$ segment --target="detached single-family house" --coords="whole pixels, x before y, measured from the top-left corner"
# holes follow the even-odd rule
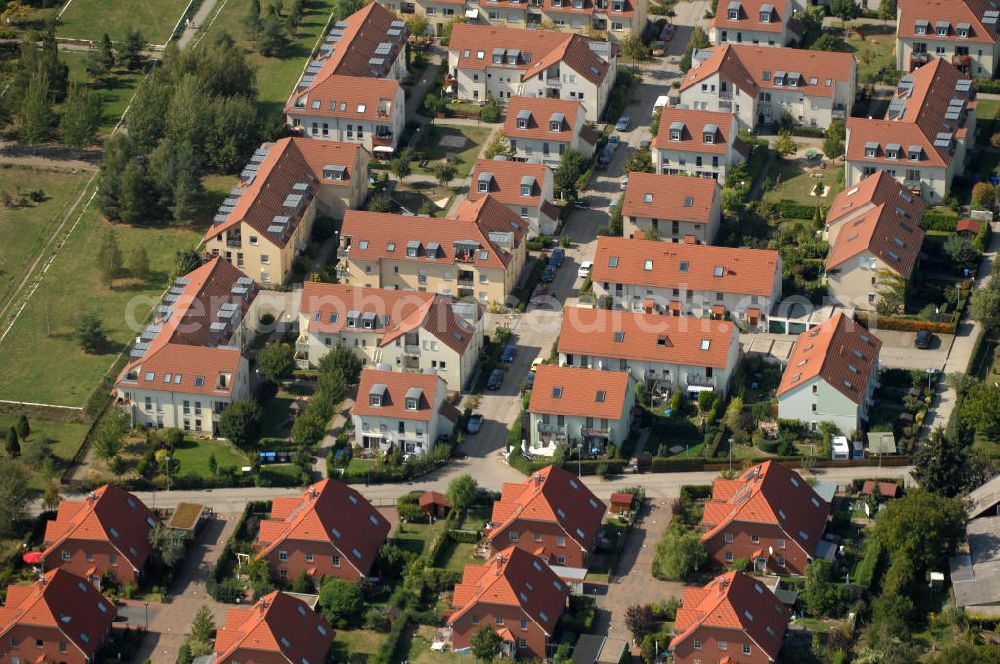
[[[209,256],[222,256],[259,283],[267,285],[283,284],[291,275],[295,258],[305,252],[316,216],[342,219],[346,210],[360,207],[367,197],[369,153],[358,145],[293,137],[261,145],[242,172],[238,183],[223,202],[202,239],[202,249]]]
[[[405,372],[435,373],[444,379],[450,391],[459,393],[469,381],[478,364],[483,342],[483,310],[477,303],[459,302],[448,296],[422,292],[369,288],[340,284],[304,282],[299,311],[299,336],[296,341],[296,363],[302,368],[315,367],[332,348],[339,346],[351,348],[369,365],[387,365]]]
[[[234,607],[227,610],[225,623],[216,630],[213,658],[213,664],[237,664],[241,662],[270,662],[285,664],[324,663],[334,636],[333,628],[300,598],[280,591],[276,591],[263,596],[249,607]]]
[[[590,369],[542,365],[537,368],[528,409],[530,428],[528,435],[532,454],[551,456],[559,443],[567,443],[572,447],[579,445],[589,453],[603,453],[609,443],[620,447],[629,434],[635,395],[634,381],[624,372],[606,372]]]
[[[646,25],[646,0],[538,0],[537,6],[540,11],[539,25],[542,21],[551,21],[556,30],[584,30],[591,29],[607,33],[611,39],[622,40],[628,35],[640,36]],[[489,7],[493,0],[487,0],[484,6]]]
[[[997,534],[1000,530],[1000,474],[968,494],[966,502],[968,506],[967,512],[966,535],[967,545],[962,552],[950,558],[950,577],[956,605],[971,613],[981,615],[1000,616],[1000,552],[996,544]]]
[[[692,178],[681,175],[667,175],[633,172],[628,174],[628,181],[623,197],[621,208],[625,236],[631,238],[660,239],[674,243],[685,242],[711,244],[717,234],[721,218],[720,185],[712,178]]]
[[[964,172],[966,153],[975,137],[976,112],[975,91],[972,80],[943,58],[938,58],[902,77],[884,119],[849,118],[847,122],[845,184],[849,188],[879,170],[884,170],[910,190],[924,197],[928,202],[939,203],[948,195],[953,178]]]
[[[896,53],[898,70],[906,72],[919,68],[934,58],[941,58],[949,61],[964,73],[974,78],[992,78],[996,72],[1000,51],[998,47],[998,31],[1000,27],[1000,11],[995,3],[988,0],[898,0],[897,7]]]
[[[671,315],[733,320],[750,329],[766,328],[767,317],[780,300],[782,291],[782,261],[778,251],[682,243],[678,244],[659,243],[651,244],[645,240],[600,236],[598,240],[591,276],[595,297],[611,296],[613,308]]]
[[[794,349],[784,371],[777,393],[780,418],[803,421],[814,431],[821,422],[833,422],[842,433],[849,435],[861,429],[873,402],[873,395],[878,383],[880,340],[839,310],[833,317],[798,336]]]
[[[818,556],[832,555],[832,544],[820,545],[831,506],[820,497],[806,481],[794,471],[776,462],[768,461],[748,469],[737,480],[715,479],[712,496],[706,503],[701,523],[702,537],[710,558],[718,564],[727,567],[740,558],[748,560],[755,572],[804,575],[809,561]]]
[[[553,235],[558,228],[560,209],[553,202],[553,170],[545,164],[510,160],[498,157],[493,160],[478,159],[471,173],[468,199],[475,201],[489,194],[521,218],[527,223],[529,239],[541,235]]]
[[[802,27],[791,16],[797,5],[791,0],[720,0],[715,14],[710,20],[708,26],[708,35],[711,43],[718,46],[728,43],[783,47],[801,38]]]
[[[577,307],[565,307],[558,345],[559,365],[582,367],[613,372],[628,372],[634,381],[645,380],[650,387],[684,391],[690,394],[710,390],[721,394],[726,392],[740,354],[738,328],[731,322],[706,319]]]
[[[375,559],[379,548],[385,541],[390,529],[389,522],[356,490],[336,480],[325,479],[307,488],[300,497],[277,497],[273,499],[270,517],[261,521],[254,547],[258,556],[266,558],[272,573],[284,582],[295,579],[304,571],[313,577],[333,576],[350,580],[365,579]]]
[[[689,175],[717,180],[725,183],[728,170],[731,165],[744,162],[749,155],[749,146],[739,138],[737,118],[734,114],[728,112],[696,110],[676,106],[662,108],[658,132],[651,145],[651,158],[656,173],[668,175]]]
[[[728,43],[698,52],[706,58],[698,58],[680,83],[680,102],[692,109],[735,113],[740,127],[751,131],[771,125],[787,115],[795,124],[826,129],[834,119],[849,118],[856,92],[856,59],[849,53],[818,51]]]
[[[517,160],[526,161],[530,160],[542,162],[554,168],[558,165],[566,151],[571,148],[583,152],[588,158],[592,156],[597,142],[597,133],[586,125],[584,107],[578,102],[547,98],[515,97],[508,101],[507,113],[503,129]]]
[[[443,379],[435,373],[394,372],[367,368],[362,370],[356,399],[351,410],[356,445],[384,452],[395,448],[405,454],[426,455],[431,453],[437,440],[443,436],[451,436],[458,415],[457,410],[446,401],[447,386]]]
[[[675,664],[696,664],[703,661],[725,661],[742,664],[768,664],[775,661],[782,646],[788,619],[788,611],[777,596],[759,580],[741,572],[731,571],[716,577],[702,588],[685,588],[681,605],[678,609],[674,628],[675,634],[669,646]]]

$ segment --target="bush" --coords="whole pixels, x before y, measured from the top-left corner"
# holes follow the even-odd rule
[[[771,207],[774,212],[780,212],[785,218],[806,219],[810,220],[814,218],[816,211],[816,206],[808,205],[789,200],[781,200],[776,203],[772,203]]]
[[[925,330],[935,333],[946,334],[954,334],[956,327],[955,323],[926,321],[917,319],[899,318],[894,318],[882,316],[872,317],[868,312],[856,311],[855,314],[859,321],[867,327],[877,322],[877,329],[900,331],[908,331],[915,332]]]
[[[689,578],[701,568],[707,560],[707,552],[701,542],[699,533],[678,524],[671,526],[657,545],[653,563],[653,575],[657,578],[671,580],[684,580]]]

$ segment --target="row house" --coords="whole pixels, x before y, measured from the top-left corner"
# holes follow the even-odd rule
[[[779,418],[802,421],[814,431],[821,422],[831,422],[845,435],[861,430],[873,403],[873,396],[878,384],[880,340],[852,319],[839,312],[828,320],[799,335],[776,392]]]
[[[292,275],[294,259],[303,253],[310,240],[315,217],[342,218],[346,210],[359,207],[367,198],[369,152],[358,144],[321,141],[291,137],[260,146],[242,172],[239,181],[220,206],[202,240],[202,250],[209,256],[222,256],[262,285],[281,285]]]
[[[787,116],[797,125],[826,129],[833,120],[850,118],[855,95],[857,62],[852,54],[846,53],[734,44],[730,43],[701,51],[680,85],[680,103],[696,110],[722,111],[735,114],[740,128],[755,131],[760,127],[767,127]]]
[[[499,155],[492,160],[480,159],[476,161],[470,177],[469,200],[475,201],[489,194],[519,216],[527,225],[529,238],[545,235],[554,235],[558,229],[560,210],[554,203],[554,181],[552,168],[545,164],[510,160]]]
[[[674,634],[669,647],[675,664],[697,664],[704,661],[725,661],[734,664],[769,664],[776,661],[781,648],[789,616],[788,611],[777,596],[759,580],[741,572],[731,571],[716,577],[702,587],[685,587],[674,625]]]
[[[778,251],[690,244],[651,243],[645,240],[600,236],[598,240],[591,276],[595,297],[611,296],[613,307],[633,311],[738,321],[742,328],[753,330],[766,329],[768,316],[780,300],[782,292],[782,261]]]
[[[897,4],[896,53],[898,70],[906,72],[913,71],[935,58],[945,59],[972,78],[991,78],[995,75],[1000,54],[998,39],[1000,35],[1000,11],[995,3],[989,0],[900,0]]]
[[[768,461],[749,469],[736,479],[716,479],[713,484],[712,495],[706,502],[700,526],[701,540],[706,547],[710,559],[726,568],[736,560],[743,559],[749,562],[755,572],[804,575],[809,561],[816,557],[832,557],[834,545],[821,541],[831,508],[799,474],[776,462]]]
[[[358,287],[353,285],[304,282],[298,313],[299,335],[296,341],[296,363],[301,368],[315,368],[332,348],[341,346],[353,349],[369,366],[385,365],[404,372],[433,373],[441,377],[451,392],[459,392],[470,380],[478,364],[484,338],[482,307],[476,303],[460,302],[449,296],[434,293]]]
[[[343,281],[352,285],[436,293],[484,303],[504,302],[517,282],[525,263],[527,226],[521,218],[488,194],[476,201],[464,200],[447,219],[350,210],[345,216],[340,237],[338,273]]]
[[[628,35],[641,36],[646,24],[647,8],[646,0],[536,0],[542,22],[549,22],[557,30],[588,31],[590,29],[608,33],[609,37],[616,40],[622,40]],[[487,0],[488,7],[491,0]]]
[[[948,195],[954,176],[963,174],[967,152],[974,143],[976,120],[975,91],[970,78],[944,59],[935,59],[929,63],[902,77],[883,119],[851,118],[847,121],[845,183],[848,189],[878,170],[886,171],[906,187],[932,203],[940,203]]]
[[[409,30],[404,21],[380,4],[373,2],[346,18],[335,23],[318,48],[316,58],[308,62],[286,105],[285,111],[288,124],[308,136],[325,140],[354,142],[381,156],[388,156],[396,148],[405,123],[404,95],[400,82],[408,75],[406,67],[406,46]]]
[[[507,28],[467,23],[454,26],[448,53],[449,85],[453,86],[457,98],[469,101],[484,101],[489,97],[501,100],[509,100],[517,96],[544,97],[579,103],[585,111],[585,120],[594,122],[599,119],[606,105],[617,74],[617,49],[579,35],[538,30]]]
[[[216,257],[175,281],[153,313],[153,320],[140,334],[130,351],[129,361],[117,378],[114,389],[115,403],[127,413],[131,426],[180,429],[186,432],[218,437],[218,420],[227,406],[250,396],[250,368],[245,352],[253,338],[256,321],[250,311],[260,288],[251,279],[220,257]]]
[[[64,570],[86,579],[99,587],[103,576],[107,575],[120,584],[133,583],[141,576],[151,552],[149,535],[159,522],[152,512],[133,495],[113,485],[104,485],[76,501],[60,500],[56,518],[46,523],[40,564],[43,568]]]
[[[659,121],[659,130],[651,144],[651,158],[656,173],[667,175],[684,175],[715,179],[725,184],[727,172],[732,165],[745,162],[750,153],[749,146],[738,136],[738,125],[736,116],[729,112],[694,110],[680,106],[662,108]]]
[[[718,3],[716,12],[709,22],[708,36],[711,43],[718,46],[730,43],[782,47],[800,40],[802,29],[798,22],[791,18],[796,4],[791,0],[723,0]]]
[[[493,555],[511,547],[542,557],[548,564],[576,569],[586,568],[592,555],[606,510],[605,506],[578,477],[560,467],[550,465],[535,472],[522,483],[503,483],[500,500],[494,502],[491,520],[485,529],[484,537]]]
[[[588,158],[593,155],[597,140],[597,133],[586,125],[583,106],[578,102],[548,98],[516,97],[510,100],[503,128],[516,160],[525,161],[539,161],[553,168],[557,167],[567,150],[572,149],[583,152]]]
[[[312,485],[299,497],[277,497],[273,499],[269,518],[261,521],[254,547],[257,556],[266,559],[273,576],[284,582],[298,578],[304,571],[313,578],[329,576],[350,580],[364,579],[372,567],[379,549],[386,540],[390,529],[389,523],[358,491],[336,480],[326,479]]]
[[[461,582],[455,585],[452,600],[452,612],[447,624],[451,631],[451,646],[456,651],[469,649],[474,635],[485,626],[494,630],[502,641],[502,654],[512,658],[546,658],[552,647],[559,619],[566,607],[570,589],[549,567],[543,559],[519,548],[513,546],[492,555],[487,564],[469,564],[465,566]]]
[[[299,597],[278,590],[263,596],[250,607],[235,607],[227,609],[225,621],[216,631],[212,659],[212,664],[238,664],[242,662],[272,662],[286,664],[321,664],[325,661],[334,637],[334,629]]]
[[[690,243],[711,244],[718,231],[721,218],[721,186],[713,178],[692,178],[681,175],[667,175],[633,172],[628,174],[628,180],[621,204],[624,235],[630,238],[661,239],[673,243],[686,242]]]
[[[726,393],[740,353],[738,329],[732,322],[590,308],[565,307],[562,325],[557,347],[560,365],[582,367],[607,371],[623,371],[657,389],[680,390],[693,396],[702,391],[712,390],[720,394]]]
[[[603,453],[609,443],[620,447],[629,434],[635,395],[635,384],[625,372],[611,373],[590,369],[542,365],[537,368],[528,409],[530,425],[528,435],[531,455],[552,456],[560,443],[566,443],[573,447],[579,446],[588,453]]]
[[[87,664],[95,661],[99,649],[111,630],[116,614],[115,605],[77,575],[59,568],[46,573],[30,584],[21,585],[13,584],[6,587],[4,604],[0,609],[0,661],[12,664],[27,664],[35,662],[58,662],[62,664]]]
[[[384,452],[395,449],[405,454],[426,455],[431,453],[439,437],[450,437],[457,417],[457,410],[446,402],[447,386],[443,379],[435,373],[396,372],[366,368],[362,370],[356,398],[351,413],[355,436],[355,445],[368,449]]]

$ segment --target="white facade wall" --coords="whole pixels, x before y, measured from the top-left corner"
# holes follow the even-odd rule
[[[452,423],[440,415],[440,408],[445,396],[444,390],[437,390],[433,398],[433,408],[435,415],[428,421],[395,417],[351,414],[354,427],[355,444],[364,448],[385,449],[392,443],[405,453],[422,454],[431,454],[438,437],[451,435]],[[358,399],[367,398],[367,395],[359,395]],[[424,395],[430,400],[430,395]]]
[[[878,364],[876,361],[869,379],[867,392],[860,406],[819,376],[778,397],[779,412],[778,417],[784,419],[800,420],[814,430],[820,423],[829,421],[835,424],[844,435],[860,430],[872,403],[872,396],[878,384]]]
[[[293,127],[300,128],[306,136],[317,139],[362,144],[369,152],[373,151],[373,136],[377,127],[388,127],[392,133],[391,147],[395,148],[404,128],[405,122],[404,93],[400,87],[393,102],[389,117],[372,120],[364,120],[333,117],[325,115],[309,115],[308,101],[305,108],[292,108],[288,114],[288,120]]]

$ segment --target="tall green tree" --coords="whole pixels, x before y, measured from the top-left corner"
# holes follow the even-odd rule
[[[60,60],[55,31],[55,24],[51,22],[47,25],[42,37],[39,58],[39,73],[43,73],[47,79],[51,98],[56,103],[61,103],[66,97],[69,85],[69,66]]]
[[[634,68],[637,62],[649,59],[651,52],[650,48],[636,35],[629,33],[621,42],[622,55],[631,60]]]
[[[860,9],[855,0],[830,0],[829,7],[831,14],[841,19],[842,26],[859,15]]]
[[[983,325],[988,334],[995,335],[1000,331],[1000,290],[993,288],[981,288],[973,291],[969,312],[971,317]]]
[[[502,644],[502,640],[492,627],[484,625],[477,630],[471,637],[470,642],[472,653],[478,662],[487,663],[492,662],[500,655]]]
[[[958,404],[960,423],[970,431],[977,431],[992,441],[1000,441],[1000,388],[991,383],[982,383],[969,388]]]
[[[21,413],[18,419],[17,429],[18,435],[21,440],[26,440],[29,438],[31,430],[27,414]]]
[[[34,147],[50,138],[55,121],[55,115],[52,108],[48,79],[45,74],[40,73],[33,76],[28,83],[21,101],[18,113],[18,137],[23,142]]]
[[[0,536],[8,537],[14,534],[17,524],[24,518],[28,503],[32,495],[32,490],[28,483],[29,471],[21,464],[9,458],[0,457]]]
[[[91,354],[97,354],[103,352],[108,345],[108,340],[103,329],[103,324],[99,316],[94,312],[86,312],[80,318],[75,329],[75,337],[79,343],[84,352]]]
[[[827,158],[832,160],[843,156],[844,152],[844,136],[846,131],[844,122],[838,119],[832,121],[826,132],[823,147],[824,154]]]
[[[131,276],[141,280],[148,278],[150,270],[148,254],[144,245],[137,245],[129,252],[127,263],[127,268]]]
[[[261,7],[260,0],[251,0],[246,14],[243,19],[243,25],[247,35],[251,40],[255,40],[258,36],[261,29],[262,22],[261,17]]]
[[[553,175],[555,187],[558,191],[571,198],[575,197],[577,189],[577,183],[588,162],[587,154],[573,148],[569,148],[565,151],[560,162]]]
[[[464,474],[450,481],[447,491],[447,496],[452,505],[453,509],[460,511],[466,510],[475,500],[478,487],[475,479],[470,474]]]
[[[20,457],[21,451],[17,431],[13,425],[8,430],[5,437],[5,449],[8,455],[12,458]]]
[[[123,412],[119,409],[110,409],[102,418],[94,429],[91,439],[91,444],[98,458],[108,461],[117,456],[121,451],[123,439],[128,429],[128,423]]]
[[[142,52],[146,45],[146,41],[141,32],[135,30],[130,27],[127,31],[125,39],[119,52],[119,60],[122,65],[130,71],[135,71],[142,67],[144,60]]]
[[[281,379],[290,375],[295,366],[294,359],[295,348],[291,343],[276,343],[263,348],[258,357],[258,369],[265,378],[272,383],[278,383]]]
[[[261,25],[256,41],[257,50],[263,55],[269,57],[276,57],[281,55],[287,46],[289,41],[284,22],[277,16],[272,14],[263,19]]]
[[[432,170],[438,182],[443,186],[447,186],[455,177],[457,173],[457,167],[448,160],[442,160],[437,162],[433,165]]]
[[[934,494],[922,489],[911,490],[903,497],[889,502],[881,512],[872,533],[891,555],[894,565],[896,560],[903,560],[912,566],[913,577],[923,582],[925,572],[930,569],[939,569],[947,564],[947,557],[953,553],[965,532],[965,509],[959,500]]]
[[[260,433],[261,417],[261,410],[259,404],[252,399],[234,401],[220,415],[218,428],[221,435],[239,448],[246,450],[252,449],[256,443]]]
[[[111,288],[114,280],[121,272],[123,265],[122,253],[118,243],[116,232],[111,228],[107,228],[104,233],[96,258],[102,281],[106,288]]]
[[[147,225],[159,219],[159,214],[155,208],[157,193],[155,184],[146,165],[138,160],[131,160],[122,171],[120,184],[121,188],[118,204],[119,218],[122,222],[131,225]]]
[[[77,83],[72,83],[60,120],[60,130],[64,144],[76,150],[82,150],[93,143],[97,135],[103,113],[103,102],[99,94],[84,85]]]
[[[215,635],[216,627],[213,615],[210,609],[206,606],[202,606],[198,610],[192,623],[191,635],[194,639],[205,642],[211,642]]]
[[[331,624],[335,625],[342,629],[348,626],[357,624],[361,619],[365,606],[364,596],[358,583],[334,577],[329,577],[324,580],[320,590],[318,604],[323,617]]]
[[[879,18],[886,21],[891,21],[897,19],[897,13],[896,0],[880,0],[878,12]]]
[[[688,578],[702,567],[707,562],[707,553],[698,533],[677,523],[671,526],[657,545],[653,565],[653,574],[658,578],[670,580],[683,580]]]
[[[953,497],[970,487],[970,472],[972,468],[970,461],[968,448],[959,440],[945,435],[944,429],[939,426],[932,431],[929,439],[920,446],[913,458],[914,468],[911,474],[920,486],[928,491],[948,497]]]
[[[139,154],[148,154],[154,149],[166,130],[166,118],[171,96],[171,87],[163,76],[154,73],[142,80],[138,87],[126,117],[128,128],[128,138],[134,151]]]
[[[692,63],[693,52],[698,49],[702,49],[711,45],[707,35],[701,26],[696,26],[693,31],[686,48],[680,59],[679,66],[680,70],[685,73],[690,70]]]
[[[210,107],[211,120],[206,131],[204,151],[210,167],[221,172],[231,172],[241,167],[259,144],[261,133],[261,123],[258,113],[257,105],[252,97],[241,95],[216,97]]]

